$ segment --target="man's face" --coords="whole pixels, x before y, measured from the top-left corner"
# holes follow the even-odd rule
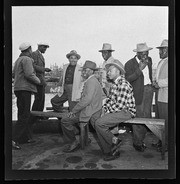
[[[107,61],[111,56],[111,51],[102,51],[102,56],[105,61]]]
[[[89,78],[89,76],[91,76],[93,72],[91,69],[87,68],[83,68],[81,74],[81,75],[83,78],[85,80]]]
[[[147,59],[149,52],[147,51],[143,51],[145,52],[137,52],[137,56],[139,60],[144,61]]]
[[[108,74],[109,79],[114,80],[120,75],[120,71],[114,66],[112,65],[108,68],[107,72],[107,76]]]
[[[167,57],[168,57],[168,48],[166,47],[162,48],[159,48],[159,55],[161,59],[163,59]]]
[[[69,58],[70,65],[76,65],[78,61],[78,59],[75,55],[71,55]]]
[[[39,44],[38,49],[41,53],[45,53],[46,52],[47,46],[44,45],[40,45]]]

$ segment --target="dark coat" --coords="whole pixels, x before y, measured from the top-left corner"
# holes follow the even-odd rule
[[[130,83],[133,87],[133,91],[136,105],[140,105],[141,104],[143,99],[144,85],[144,77],[143,72],[139,69],[139,65],[135,57],[126,62],[125,67],[125,72],[126,70],[125,77]],[[152,82],[152,60],[149,56],[148,58],[149,62],[148,60],[149,77],[151,82]]]
[[[41,85],[46,86],[45,75],[45,62],[44,58],[37,49],[36,51],[32,53],[32,57],[34,61],[33,65],[36,72],[37,77],[40,79],[41,83]]]

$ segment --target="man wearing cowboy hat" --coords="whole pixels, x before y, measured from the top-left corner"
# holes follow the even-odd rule
[[[35,75],[35,72],[33,66],[33,60],[31,57],[32,51],[31,44],[26,42],[27,43],[22,43],[19,47],[21,53],[19,57],[15,62],[12,75],[14,79],[14,92],[17,98],[18,118],[17,122],[15,125],[15,127],[13,135],[12,147],[15,149],[20,149],[20,147],[17,143],[30,143],[32,138],[30,129],[29,125],[29,121],[31,102],[31,94],[36,93],[37,93],[37,87],[40,83],[40,82],[39,78]]]
[[[156,72],[155,80],[154,85],[158,90],[157,104],[159,116],[160,119],[165,119],[165,133],[166,151],[168,148],[167,149],[168,141],[168,40],[166,39],[164,39],[159,47],[155,47],[158,49],[159,49],[159,55],[161,60],[159,61]],[[162,142],[159,140],[160,141],[156,144],[153,144],[153,146],[157,147],[157,151],[161,151],[162,146]]]
[[[60,112],[62,109],[63,105],[67,100],[69,104],[69,110],[71,111],[74,106],[75,106],[81,95],[81,89],[83,84],[82,81],[81,73],[79,64],[77,64],[78,60],[82,57],[74,50],[73,50],[65,56],[69,59],[69,64],[65,64],[63,67],[63,74],[62,87],[60,88],[60,92],[51,99],[51,103],[54,110],[55,111]]]
[[[119,153],[118,146],[120,145],[121,141],[118,137],[114,136],[110,129],[111,128],[117,126],[119,123],[132,118],[133,116],[134,118],[136,113],[135,104],[135,100],[133,96],[133,89],[129,82],[125,79],[124,75],[125,71],[123,66],[121,62],[118,60],[114,59],[114,60],[106,64],[105,66],[107,70],[107,74],[112,81],[113,79],[113,84],[111,85],[109,95],[104,105],[103,106],[104,115],[95,121],[95,128],[99,141],[98,143],[100,147],[105,155],[104,160],[107,161],[113,160],[119,157],[120,155],[120,151]]]
[[[95,121],[101,116],[102,100],[102,89],[100,84],[96,77],[94,75],[94,71],[97,70],[96,65],[94,62],[87,60],[83,66],[82,69],[82,76],[85,81],[84,82],[84,86],[82,92],[82,94],[80,100],[73,108],[68,114],[67,116],[62,118],[61,121],[61,125],[63,133],[64,141],[68,143],[68,142],[71,143],[65,146],[63,151],[66,152],[72,152],[80,148],[80,145],[78,140],[77,139],[76,141],[74,125],[75,126],[80,122],[91,122],[92,126],[94,126]]]
[[[102,84],[103,90],[106,96],[107,96],[109,91],[110,86],[109,82],[111,81],[107,78],[108,76],[106,75],[106,71],[105,64],[113,60],[114,58],[112,56],[112,52],[116,51],[111,49],[113,48],[112,47],[111,44],[107,43],[103,43],[103,46],[101,50],[98,51],[102,53],[102,56],[104,60],[102,67]]]
[[[149,52],[152,48],[148,47],[145,43],[139,43],[138,45],[137,43],[137,48],[132,51],[136,52],[136,56],[128,61],[125,65],[125,69],[126,73],[125,76],[126,78],[130,83],[133,87],[133,90],[136,104],[136,108],[137,112],[136,115],[137,117],[146,118],[151,118],[151,111],[153,95],[152,78],[152,59],[148,56]],[[145,125],[132,125],[133,131],[133,145],[136,150],[142,152],[145,150],[146,146],[143,141],[145,137],[147,130]]]
[[[39,42],[41,43],[38,43],[38,49],[34,52],[32,53],[32,57],[34,61],[33,65],[36,72],[37,77],[40,79],[42,85],[38,86],[37,91],[38,91],[36,95],[35,94],[35,99],[32,108],[33,111],[43,111],[44,107],[45,97],[45,88],[46,84],[45,77],[45,72],[49,72],[52,71],[48,68],[45,68],[45,60],[42,54],[44,54],[46,51],[48,47],[49,49],[49,44],[43,42]]]

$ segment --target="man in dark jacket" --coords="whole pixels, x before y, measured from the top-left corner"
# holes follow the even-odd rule
[[[19,48],[21,51],[21,53],[19,57],[16,61],[14,66],[12,75],[14,79],[14,92],[17,98],[18,118],[16,125],[15,123],[15,128],[13,136],[12,147],[15,149],[20,149],[20,147],[17,143],[29,143],[31,142],[31,138],[30,129],[28,122],[30,114],[31,98],[31,94],[37,92],[36,85],[41,83],[39,79],[35,74],[33,66],[33,60],[31,57],[32,52],[31,45],[28,43],[22,43]]]
[[[126,70],[125,76],[126,78],[130,83],[133,87],[134,97],[135,97],[136,109],[136,117],[145,118],[151,118],[151,109],[153,96],[152,77],[152,59],[148,56],[149,52],[152,48],[148,47],[145,43],[141,43],[137,44],[137,49],[132,50],[137,53],[135,57],[129,60],[125,65],[125,72]],[[146,125],[134,125],[132,126],[133,130],[133,145],[136,150],[139,151],[143,152],[144,151],[146,147],[143,141],[145,137],[147,130],[145,126]]]
[[[34,61],[33,65],[37,76],[40,79],[41,83],[42,84],[37,87],[37,94],[35,95],[35,99],[32,108],[33,111],[43,111],[44,107],[45,97],[45,88],[46,84],[45,77],[45,72],[49,72],[52,71],[48,68],[45,68],[45,60],[42,54],[44,54],[45,53],[47,48],[49,48],[49,45],[46,43],[39,43],[38,45],[38,49],[34,52],[32,53],[32,57]]]

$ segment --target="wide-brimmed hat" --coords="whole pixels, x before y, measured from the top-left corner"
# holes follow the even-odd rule
[[[49,48],[49,44],[45,42],[40,42],[39,41],[38,46],[40,45],[47,46],[45,47]]]
[[[156,48],[160,49],[158,48],[168,47],[168,40],[166,39],[164,39],[161,44],[160,46],[156,47]]]
[[[123,65],[119,60],[115,59],[105,65],[106,69],[107,69],[112,65],[113,65],[119,69],[122,73],[123,74],[125,74],[124,66]]]
[[[29,42],[25,42],[21,44],[20,43],[19,50],[23,51],[27,49],[32,46]]]
[[[75,50],[71,50],[73,51],[69,51],[71,52],[69,53],[65,56],[69,59],[70,56],[75,55],[78,59],[78,60],[82,57],[78,54],[77,53]]]
[[[97,68],[96,63],[92,61],[88,60],[86,60],[83,66],[83,67],[80,68],[84,69],[89,68],[89,69],[93,70],[97,70],[100,68]]]
[[[116,50],[112,50],[111,44],[107,43],[104,43],[101,51],[100,49],[99,52],[107,51],[111,51],[112,52]]]
[[[137,43],[137,48],[132,51],[137,52],[143,52],[148,51],[154,48],[148,47],[146,43],[139,43],[138,45]]]

